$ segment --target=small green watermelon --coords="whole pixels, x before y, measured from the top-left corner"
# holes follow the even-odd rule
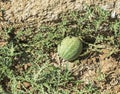
[[[63,39],[60,45],[58,45],[58,52],[59,56],[65,60],[70,61],[72,61],[78,58],[82,50],[82,43],[78,37],[67,37]]]

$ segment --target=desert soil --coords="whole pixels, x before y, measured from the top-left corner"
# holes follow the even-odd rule
[[[2,25],[8,24],[10,23],[23,24],[23,23],[27,25],[39,25],[44,22],[55,21],[59,19],[60,14],[66,12],[70,10],[76,10],[80,11],[83,10],[85,4],[86,5],[97,5],[106,10],[108,10],[112,12],[114,12],[118,15],[120,15],[120,0],[0,0],[0,9],[5,11],[4,13],[0,13],[0,20],[3,20],[0,23]],[[3,16],[4,14],[4,18]]]

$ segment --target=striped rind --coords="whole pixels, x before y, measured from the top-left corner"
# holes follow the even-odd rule
[[[64,39],[63,40],[59,46],[58,44],[58,52],[59,56],[65,60],[71,61],[76,59],[80,54],[82,50],[82,44],[80,40],[76,37],[67,37]]]

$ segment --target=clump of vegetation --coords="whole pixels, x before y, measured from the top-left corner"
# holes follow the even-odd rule
[[[71,12],[71,11],[65,14],[62,14],[61,17],[60,21],[56,23],[53,23],[56,25],[43,25],[38,29],[32,30],[34,29],[29,28],[23,29],[19,29],[19,30],[13,27],[5,28],[1,32],[0,30],[1,39],[0,37],[1,42],[5,42],[3,43],[5,44],[0,46],[0,93],[4,93],[7,92],[13,94],[19,94],[27,92],[29,94],[68,94],[72,93],[77,94],[77,93],[84,94],[100,94],[101,90],[103,90],[98,87],[94,87],[92,82],[85,84],[85,83],[82,79],[78,77],[73,75],[73,71],[68,70],[67,65],[65,69],[61,68],[61,66],[54,66],[54,64],[57,60],[52,59],[53,55],[58,52],[57,51],[57,45],[60,44],[61,40],[65,38],[67,36],[75,36],[81,38],[82,38],[83,44],[83,53],[81,54],[86,54],[88,57],[88,54],[92,56],[94,54],[101,54],[103,49],[105,48],[109,50],[109,52],[106,57],[109,57],[117,55],[120,53],[120,22],[119,20],[115,18],[115,19],[110,18],[110,13],[101,9],[100,8],[95,6],[96,7],[87,7],[83,12],[75,11]],[[79,66],[82,62],[80,57],[80,61]],[[120,58],[116,57],[118,61]],[[75,63],[76,65],[79,63]],[[86,59],[85,56],[84,59]],[[106,77],[103,78],[106,79]]]

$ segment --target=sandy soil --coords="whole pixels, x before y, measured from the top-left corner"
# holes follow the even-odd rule
[[[58,20],[61,13],[66,12],[70,10],[76,10],[80,11],[84,9],[86,4],[89,5],[97,5],[106,10],[112,11],[116,13],[118,16],[120,13],[120,0],[0,0],[0,9],[5,10],[4,14],[2,13],[0,13],[0,19],[3,20],[1,23],[3,25],[11,23],[15,23],[18,24],[23,23],[31,25],[39,25],[44,22],[53,21]],[[4,16],[4,17],[2,16],[3,14]]]

